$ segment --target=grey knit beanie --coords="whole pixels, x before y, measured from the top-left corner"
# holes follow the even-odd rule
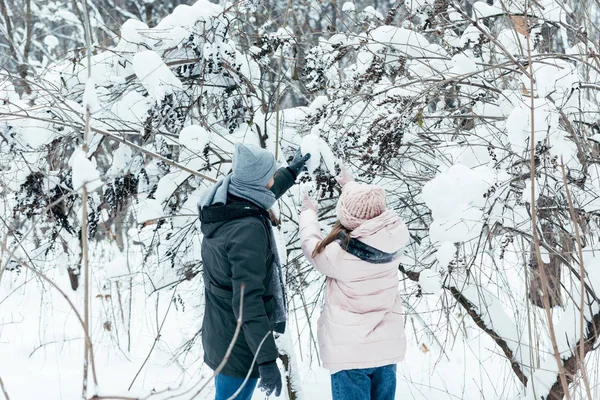
[[[233,172],[232,177],[232,182],[244,185],[265,187],[273,177],[277,166],[274,156],[268,151],[256,146],[248,144],[236,143],[232,163]]]

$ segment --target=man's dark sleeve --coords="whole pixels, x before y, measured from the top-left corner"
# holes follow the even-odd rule
[[[272,328],[264,306],[263,295],[265,290],[264,282],[267,271],[267,261],[270,250],[266,229],[262,222],[256,218],[251,218],[228,242],[227,249],[227,256],[231,266],[232,276],[232,286],[233,294],[232,305],[235,317],[239,319],[240,309],[241,283],[245,285],[242,309],[242,330],[250,349],[256,355],[258,364],[273,361],[279,357],[272,332]],[[258,347],[265,337],[264,341],[257,356]]]
[[[295,182],[295,177],[288,167],[284,167],[277,170],[274,177],[274,183],[270,190],[274,193],[278,200],[287,190],[293,186]]]

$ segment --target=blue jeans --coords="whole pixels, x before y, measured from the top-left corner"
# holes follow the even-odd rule
[[[218,374],[215,378],[215,387],[216,391],[215,400],[227,400],[237,391],[244,382],[245,378],[239,378]],[[235,398],[237,400],[250,400],[252,396],[258,381],[258,378],[249,378],[241,391]]]
[[[395,398],[396,384],[396,365],[387,365],[382,367],[362,369],[344,370],[331,375],[331,381],[333,400],[392,400]]]

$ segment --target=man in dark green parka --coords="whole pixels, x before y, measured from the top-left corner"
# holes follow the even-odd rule
[[[276,161],[270,152],[252,145],[236,144],[232,162],[232,173],[209,189],[199,202],[201,229],[204,236],[201,249],[204,266],[205,301],[206,302],[202,332],[204,359],[207,365],[215,370],[223,360],[227,349],[232,341],[240,311],[241,287],[244,283],[244,295],[242,309],[242,330],[225,365],[215,379],[216,400],[227,399],[237,392],[236,399],[249,400],[260,378],[260,387],[268,395],[274,392],[278,397],[282,388],[281,376],[276,363],[278,353],[272,332],[284,333],[285,325],[285,292],[279,259],[268,212],[278,198],[293,185],[297,176],[311,155],[302,156],[299,151],[288,167],[276,169]],[[250,379],[241,387],[245,378],[249,373]]]

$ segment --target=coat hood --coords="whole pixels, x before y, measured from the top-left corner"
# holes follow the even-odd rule
[[[350,236],[379,250],[386,253],[395,253],[405,246],[407,240],[408,232],[407,228],[395,211],[388,210],[378,216],[363,223],[351,232]]]

